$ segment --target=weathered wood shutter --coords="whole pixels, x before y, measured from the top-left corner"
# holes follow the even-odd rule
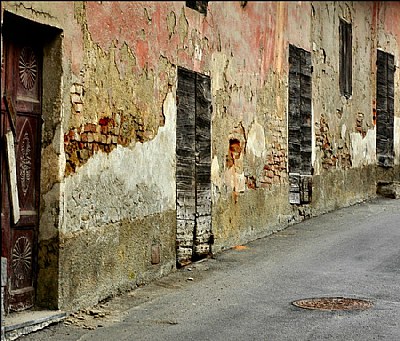
[[[352,95],[352,28],[351,23],[348,23],[342,19],[340,19],[339,31],[340,39],[340,54],[339,52],[340,60],[339,83],[341,94],[342,95],[348,98]]]
[[[392,166],[394,161],[394,74],[395,70],[394,61],[394,56],[379,50],[377,52],[377,75],[376,98],[376,125],[377,129],[376,142],[377,161],[380,166]]]
[[[211,168],[211,144],[210,140],[211,94],[209,77],[198,74],[178,67],[177,110],[177,143],[176,147],[177,163],[176,179],[177,183],[177,261],[178,265],[183,265],[210,253],[211,233],[211,184],[210,180]]]
[[[311,53],[302,49],[298,48],[293,45],[289,45],[289,94],[288,133],[288,160],[289,164],[290,200],[291,203],[306,203],[311,201],[311,165],[312,141],[311,128],[312,120],[311,109],[312,89],[311,76],[312,70],[311,57]]]
[[[200,74],[196,74],[196,111],[195,120],[196,142],[195,146],[196,150],[195,162],[196,196],[196,219],[194,239],[194,257],[201,257],[210,253],[211,223],[211,96],[210,81],[209,77]]]

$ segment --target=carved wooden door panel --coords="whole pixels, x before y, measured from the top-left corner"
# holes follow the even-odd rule
[[[2,172],[2,256],[7,258],[8,269],[7,296],[6,300],[8,311],[19,311],[32,307],[34,303],[37,265],[37,241],[39,221],[40,160],[41,152],[40,138],[41,134],[41,68],[42,62],[41,49],[25,41],[5,38],[4,43],[4,84],[2,104],[2,141],[9,130],[13,132],[15,144],[14,146],[16,175],[16,184],[13,184],[9,177],[4,174],[4,166]],[[15,185],[18,193],[18,202],[11,202],[9,193],[13,190]],[[17,204],[19,209],[19,219],[15,219],[10,212]],[[10,165],[9,158],[5,157],[2,151],[2,166],[6,163],[8,168]]]

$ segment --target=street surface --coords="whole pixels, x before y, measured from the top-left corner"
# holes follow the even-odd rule
[[[224,251],[213,258],[192,264],[158,281],[105,301],[97,306],[78,312],[65,321],[18,339],[22,341],[148,341],[199,341],[266,340],[270,341],[291,340],[353,340],[358,341],[383,340],[400,341],[400,200],[382,198],[339,210],[300,223],[262,239]],[[295,307],[292,302],[296,300],[323,297],[342,297],[369,300],[373,306],[367,310],[335,311],[312,310]]]

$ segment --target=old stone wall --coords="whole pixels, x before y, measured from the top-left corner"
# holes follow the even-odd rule
[[[353,2],[208,2],[206,15],[186,6],[184,2],[6,2],[2,3],[5,10],[49,26],[53,30],[45,47],[43,94],[44,98],[42,155],[41,206],[38,295],[43,305],[72,310],[94,303],[121,290],[130,289],[174,270],[176,263],[176,158],[177,66],[209,76],[211,80],[212,108],[211,118],[212,252],[219,251],[273,232],[303,219],[376,196],[376,181],[400,178],[400,75],[395,71],[394,168],[377,168],[375,142],[376,50],[380,48],[394,55],[398,68],[400,59],[399,5],[395,3]],[[288,149],[289,43],[311,53],[312,71],[311,152],[312,194],[310,203],[289,204]],[[352,96],[348,99],[339,93],[339,22],[341,18],[352,23]]]

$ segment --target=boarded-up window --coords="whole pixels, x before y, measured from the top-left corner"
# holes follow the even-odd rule
[[[195,10],[205,15],[207,14],[207,11],[208,1],[186,1],[186,6]]]
[[[310,53],[293,45],[289,45],[289,82],[288,143],[289,183],[290,181],[290,203],[306,203],[311,201],[311,172],[312,168],[311,161],[312,145],[311,124],[312,120],[311,107],[312,86],[311,81],[312,66]]]
[[[209,254],[212,242],[211,221],[211,90],[209,77],[178,67],[177,110],[177,126],[176,137],[177,171],[176,175],[177,187],[177,265],[184,265]]]
[[[394,161],[394,74],[395,70],[394,61],[394,56],[379,50],[377,52],[377,75],[376,98],[376,127],[377,131],[376,136],[376,151],[378,164],[382,166],[392,166]]]
[[[352,28],[351,23],[348,23],[342,19],[340,19],[339,33],[340,37],[340,51],[339,56],[340,60],[339,71],[339,76],[340,92],[342,96],[349,98],[352,94]]]

